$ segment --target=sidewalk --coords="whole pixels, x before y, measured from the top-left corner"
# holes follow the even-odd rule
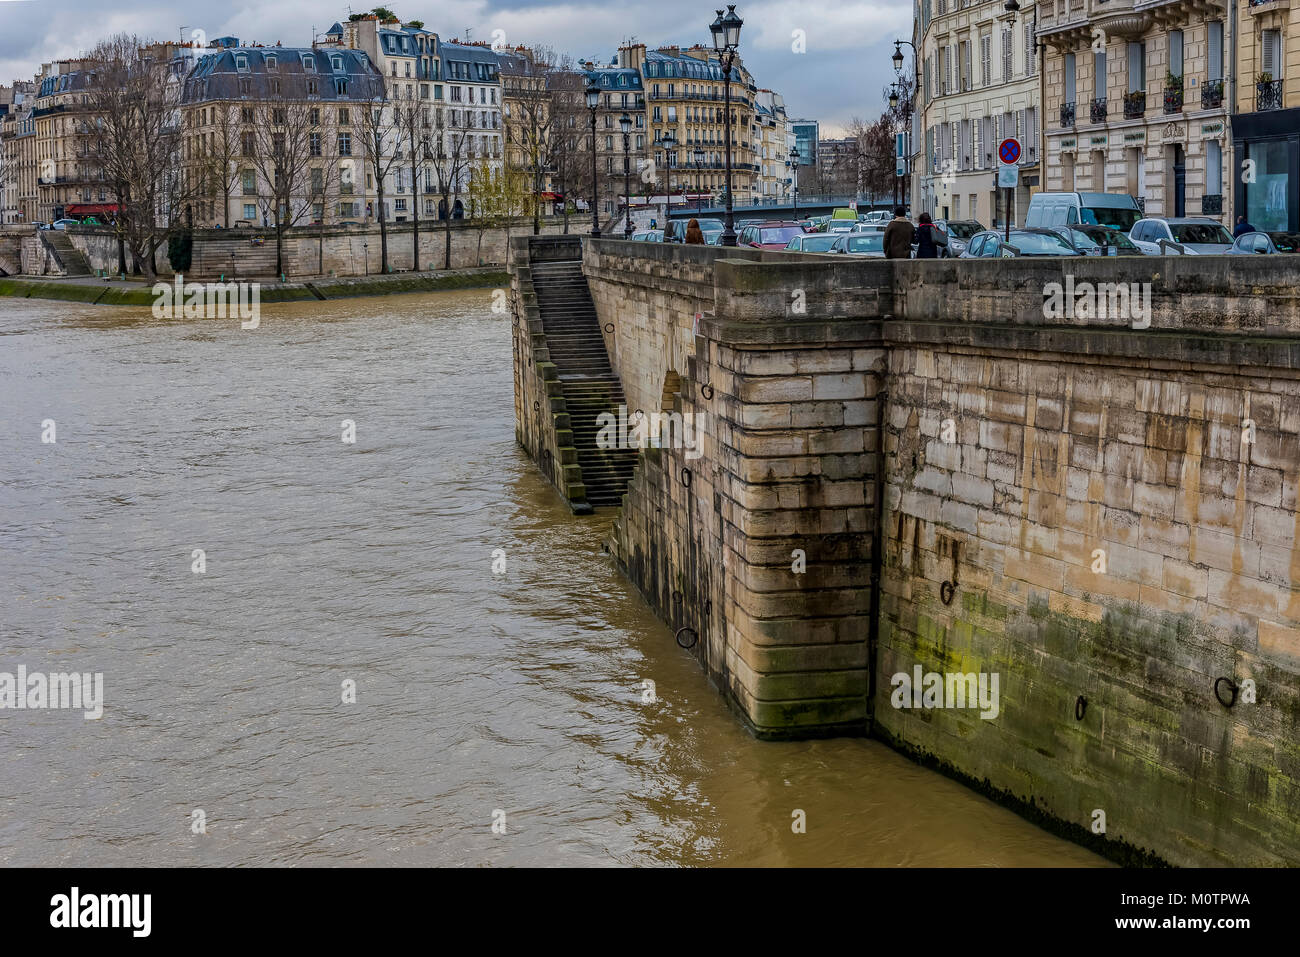
[[[264,303],[319,300],[473,288],[504,288],[510,283],[505,266],[490,266],[467,269],[410,272],[354,277],[305,277],[282,283],[277,280],[231,280],[258,283],[260,300]],[[138,278],[126,280],[52,276],[48,277],[0,277],[0,296],[46,299],[108,305],[150,306],[154,303],[153,284]],[[173,284],[175,277],[159,277],[158,282]],[[217,278],[187,280],[195,282],[217,282]]]

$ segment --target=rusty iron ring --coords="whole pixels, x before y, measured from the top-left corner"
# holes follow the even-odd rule
[[[700,388],[701,395],[706,399],[712,399],[715,393],[714,388],[708,384],[703,384]]]
[[[616,331],[613,323],[606,323],[603,328],[605,332],[612,334]]]
[[[957,585],[956,582],[944,580],[940,586],[940,593],[941,601],[946,605],[950,605],[955,595]]]
[[[1215,680],[1214,691],[1217,700],[1225,707],[1230,709],[1235,705],[1237,698],[1239,689],[1235,682],[1231,679],[1227,677],[1221,677]],[[1231,693],[1229,700],[1225,702],[1219,691],[1220,683],[1226,683]]]
[[[1085,696],[1079,695],[1076,700],[1075,705],[1075,717],[1077,721],[1081,721],[1086,713],[1088,703]]]
[[[692,647],[698,642],[698,635],[696,631],[688,626],[678,629],[675,639],[678,646],[687,649]],[[689,635],[689,642],[684,644],[683,639],[684,633]]]
[[[681,474],[681,481],[684,486],[690,488],[692,481],[692,474],[689,469],[683,468]]]

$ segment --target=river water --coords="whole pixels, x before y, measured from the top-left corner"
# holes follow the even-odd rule
[[[599,548],[611,517],[574,518],[514,444],[510,321],[490,312],[490,290],[264,307],[260,329],[242,330],[237,320],[153,320],[146,311],[0,298],[0,672],[103,672],[103,717],[88,721],[80,710],[0,710],[0,864],[9,865],[1097,865],[1100,859],[869,740],[765,743],[752,739]],[[794,810],[806,813],[807,833],[792,833]],[[355,443],[344,443],[344,419],[355,424]],[[655,682],[655,701],[645,703],[644,680]]]

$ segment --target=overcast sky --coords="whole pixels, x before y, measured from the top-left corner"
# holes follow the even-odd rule
[[[790,117],[821,119],[825,134],[838,135],[854,116],[874,121],[884,108],[880,90],[892,79],[892,38],[911,38],[911,0],[766,0],[736,5],[745,22],[741,42],[742,55],[760,85],[784,94]],[[194,0],[0,0],[0,84],[33,77],[42,62],[78,55],[112,32],[127,32],[153,39],[179,39],[200,28],[209,39],[232,34],[246,41],[309,47],[313,29],[322,34],[333,22],[347,19],[349,6],[314,0],[273,0],[269,2]],[[399,0],[385,4],[404,20],[421,19],[444,39],[471,37],[491,42],[495,30],[504,31],[505,43],[549,46],[572,57],[609,60],[623,39],[633,38],[648,45],[711,43],[708,27],[717,4],[682,0],[656,0],[644,3],[528,0]],[[806,52],[794,53],[795,30],[804,32]],[[371,8],[355,5],[350,10],[360,12]]]

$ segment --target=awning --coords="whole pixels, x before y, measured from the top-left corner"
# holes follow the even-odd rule
[[[563,193],[548,191],[544,191],[537,194],[541,199],[551,201],[560,201],[564,199]]]
[[[70,217],[76,216],[93,215],[104,215],[117,212],[118,208],[117,204],[68,204],[65,209],[66,214]]]

